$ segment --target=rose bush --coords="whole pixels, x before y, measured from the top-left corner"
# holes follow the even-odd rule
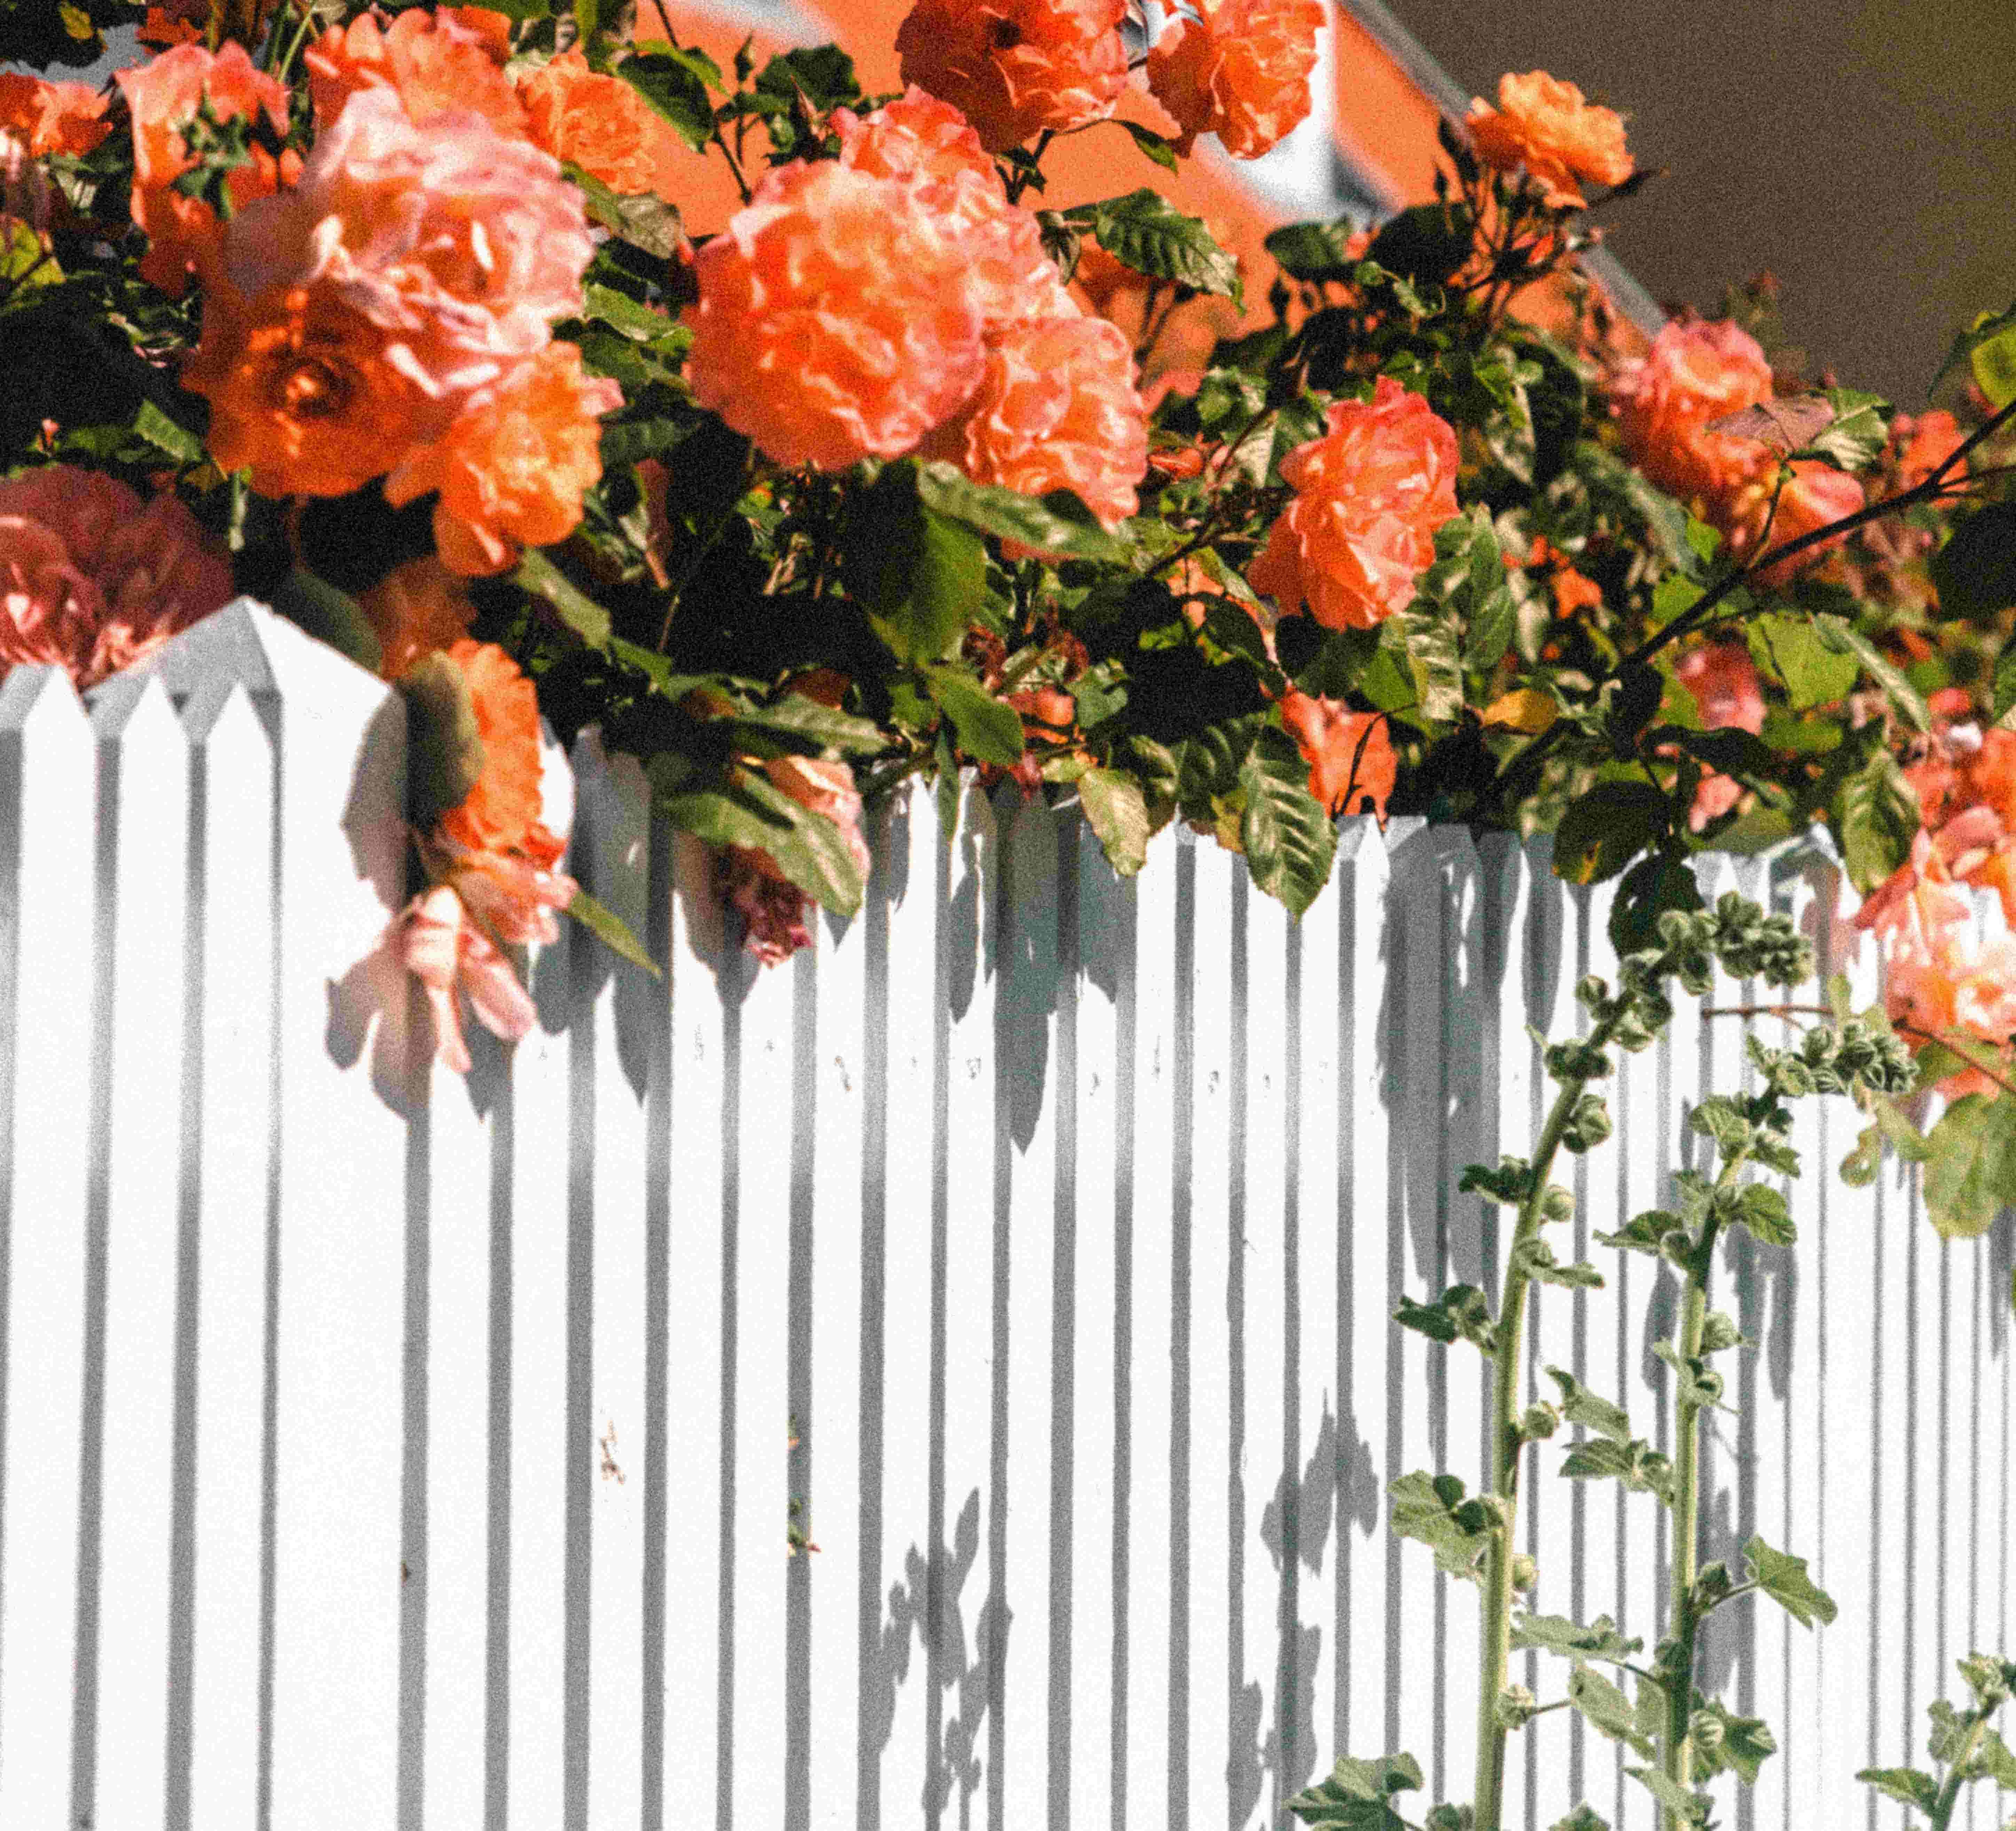
[[[1865,1090],[1873,1131],[1928,1152],[1927,1200],[1942,1226],[1980,1228],[2016,1182],[2009,948],[1971,926],[1976,896],[2016,905],[2011,399],[2016,312],[1967,326],[1917,415],[1804,371],[1762,282],[1640,338],[1579,275],[1589,211],[1622,203],[1639,184],[1622,117],[1543,71],[1514,76],[1444,128],[1435,195],[1384,221],[1293,224],[1244,265],[1145,181],[1095,202],[1049,207],[1042,160],[1057,135],[1098,131],[1148,180],[1209,135],[1237,157],[1265,152],[1307,114],[1322,9],[1310,0],[1183,0],[1148,20],[1125,0],[918,0],[897,36],[905,92],[869,96],[830,46],[721,68],[696,48],[621,32],[621,9],[552,5],[209,7],[88,0],[77,27],[144,20],[142,53],[99,92],[44,74],[53,42],[2,10],[0,328],[14,367],[0,426],[0,660],[57,660],[86,686],[237,589],[275,601],[402,684],[422,738],[412,826],[427,888],[395,937],[436,997],[447,1056],[460,995],[507,1034],[522,1017],[510,954],[568,908],[634,948],[559,872],[560,831],[528,813],[539,716],[639,758],[661,815],[718,847],[722,885],[766,959],[805,942],[811,902],[850,912],[862,894],[859,797],[967,767],[1081,804],[1119,869],[1178,818],[1243,851],[1255,883],[1299,912],[1323,889],[1339,811],[1409,813],[1553,839],[1564,877],[1618,880],[1615,937],[1628,950],[1695,900],[1687,857],[1827,829],[1893,962],[1885,1013],[1951,1098],[1940,1117]],[[723,167],[742,203],[715,221],[683,218],[705,166]]]

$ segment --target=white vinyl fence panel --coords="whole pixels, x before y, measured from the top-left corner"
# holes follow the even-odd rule
[[[1611,970],[1607,890],[1564,887],[1535,846],[1404,821],[1345,823],[1334,884],[1299,925],[1251,890],[1241,861],[1179,834],[1117,881],[1075,811],[967,789],[949,844],[928,795],[878,810],[866,905],[782,969],[756,969],[714,901],[704,851],[652,819],[636,767],[580,742],[572,869],[666,967],[655,980],[571,927],[532,966],[539,1024],[514,1050],[477,1034],[466,1081],[426,1059],[424,1004],[373,948],[402,895],[403,718],[396,695],[261,610],[239,603],[81,705],[59,675],[19,667],[0,689],[0,1817],[4,1831],[1258,1831],[1337,1754],[1411,1747],[1439,1789],[1467,1792],[1475,1600],[1385,1530],[1385,1484],[1419,1465],[1480,1476],[1479,1367],[1390,1323],[1399,1297],[1497,1279],[1495,1211],[1453,1189],[1463,1164],[1528,1146],[1547,1090],[1528,1027],[1567,1034],[1579,974]],[[1787,1744],[1726,1815],[1741,1831],[1902,1822],[1850,1777],[1916,1753],[1957,1654],[2012,1642],[2009,1218],[1982,1242],[1942,1247],[1900,1171],[1859,1192],[1833,1177],[1856,1116],[1809,1103],[1796,1249],[1737,1246],[1721,1286],[1750,1340],[1730,1376],[1744,1415],[1710,1437],[1708,1556],[1755,1532],[1812,1556],[1841,1615],[1817,1635],[1748,1607],[1716,1618],[1708,1675]],[[1589,1247],[1697,1159],[1687,1108],[1744,1074],[1740,1028],[1686,1007],[1665,1045],[1624,1062],[1612,1143],[1576,1164],[1575,1246],[1609,1276],[1604,1291],[1547,1296],[1529,1351],[1653,1417],[1676,1289],[1666,1268]],[[1658,1639],[1654,1598],[1672,1546],[1650,1502],[1549,1476],[1561,1440],[1532,1452],[1524,1540],[1540,1563],[1535,1606]],[[1550,1714],[1514,1748],[1514,1820],[1541,1831],[1581,1795],[1625,1826],[1650,1822],[1612,1746]],[[1811,848],[1704,871],[1791,912],[1871,991],[1832,869]]]

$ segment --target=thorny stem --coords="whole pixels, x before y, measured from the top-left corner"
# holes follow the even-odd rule
[[[1474,1811],[1475,1831],[1501,1831],[1507,1732],[1498,1716],[1498,1700],[1508,1678],[1519,1441],[1515,1421],[1520,1398],[1523,1331],[1529,1277],[1525,1248],[1539,1238],[1551,1166],[1587,1080],[1564,1079],[1535,1146],[1527,1193],[1521,1205],[1507,1261],[1499,1317],[1492,1337],[1493,1379],[1489,1424],[1490,1488],[1501,1509],[1488,1541],[1484,1573]],[[1607,1042],[1618,1019],[1615,1016],[1596,1025],[1586,1041],[1589,1048],[1600,1049]]]
[[[1670,1637],[1679,1649],[1662,1682],[1666,1694],[1667,1725],[1661,1754],[1665,1777],[1684,1790],[1691,1787],[1692,1748],[1689,1736],[1699,1625],[1708,1610],[1697,1610],[1694,1594],[1698,1573],[1700,1511],[1699,1425],[1705,1403],[1683,1390],[1677,1398],[1673,1511],[1675,1521]],[[1708,1286],[1720,1221],[1712,1205],[1700,1239],[1690,1257],[1678,1349],[1682,1369],[1700,1359],[1708,1308]],[[1718,1176],[1717,1191],[1730,1186],[1750,1153],[1740,1149],[1731,1155]],[[1683,1831],[1679,1819],[1662,1806],[1661,1821],[1671,1831]]]

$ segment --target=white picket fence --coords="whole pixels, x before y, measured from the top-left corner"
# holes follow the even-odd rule
[[[1165,838],[1136,882],[1117,882],[1073,812],[969,790],[949,847],[925,797],[880,813],[866,906],[783,969],[758,970],[724,932],[700,851],[650,818],[635,766],[580,743],[574,869],[668,965],[657,983],[574,930],[535,966],[540,1027],[512,1052],[480,1038],[468,1081],[410,1060],[422,1005],[398,977],[358,967],[401,896],[403,721],[396,696],[287,625],[241,602],[80,706],[60,676],[16,668],[0,705],[0,1826],[6,1831],[681,1831],[1255,1830],[1338,1752],[1412,1748],[1437,1786],[1467,1791],[1475,1604],[1385,1530],[1384,1484],[1415,1466],[1480,1469],[1479,1364],[1389,1325],[1399,1294],[1492,1279],[1492,1211],[1449,1192],[1462,1164],[1528,1145],[1544,1087],[1525,1026],[1566,1034],[1577,975],[1606,968],[1605,895],[1564,889],[1535,848],[1400,822],[1345,824],[1334,883],[1298,928],[1215,847]],[[1744,1418],[1712,1443],[1714,1550],[1756,1532],[1812,1556],[1841,1617],[1815,1635],[1745,1603],[1719,1623],[1710,1663],[1787,1746],[1728,1815],[1739,1828],[1894,1824],[1849,1775],[1922,1752],[1924,1709],[1968,1647],[2011,1649],[2010,1228],[1942,1249],[1898,1175],[1859,1194],[1833,1178],[1854,1117],[1840,1106],[1807,1119],[1796,1250],[1736,1249],[1723,1295],[1755,1341],[1730,1370]],[[1547,1295],[1532,1350],[1651,1419],[1675,1286],[1654,1263],[1589,1250],[1587,1236],[1657,1201],[1694,1146],[1679,1123],[1702,1081],[1739,1081],[1741,1034],[1692,1010],[1613,1089],[1618,1135],[1581,1168],[1575,1247],[1604,1267],[1607,1290]],[[1529,1487],[1540,1606],[1647,1636],[1666,1536],[1649,1500],[1547,1477]],[[1541,1831],[1582,1793],[1618,1824],[1650,1822],[1614,1750],[1564,1713],[1521,1739],[1514,1820]],[[1723,872],[1838,940],[1833,873],[1811,853]]]

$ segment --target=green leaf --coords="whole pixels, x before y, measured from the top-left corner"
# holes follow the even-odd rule
[[[761,775],[740,772],[726,783],[689,789],[668,767],[666,757],[655,757],[646,766],[657,810],[674,826],[716,845],[733,845],[765,851],[789,882],[823,906],[850,916],[859,909],[863,888],[859,869],[836,823],[786,795]]]
[[[1834,703],[1850,693],[1859,674],[1859,663],[1853,655],[1841,653],[1823,640],[1809,615],[1770,612],[1748,621],[1745,635],[1752,657],[1759,668],[1784,685],[1792,710],[1799,710]]]
[[[653,979],[663,979],[663,969],[653,960],[629,926],[612,911],[577,887],[566,912],[580,923],[619,957],[646,970]]]
[[[373,674],[380,671],[383,661],[382,645],[375,628],[355,597],[297,564],[272,592],[272,608],[312,635]]]
[[[1940,1789],[1935,1778],[1910,1768],[1867,1768],[1858,1772],[1855,1778],[1886,1795],[1931,1814],[1937,1804]]]
[[[833,44],[797,49],[772,57],[755,78],[756,92],[788,102],[801,95],[815,113],[826,114],[836,106],[855,105],[864,99],[851,57]]]
[[[1882,685],[1900,713],[1921,733],[1931,730],[1931,717],[1924,699],[1899,670],[1867,637],[1841,617],[1824,613],[1814,618],[1814,626],[1823,645],[1838,654],[1854,654],[1865,670]]]
[[[1600,882],[1621,873],[1639,855],[1654,848],[1672,828],[1675,806],[1664,791],[1649,783],[1602,781],[1567,807],[1555,833],[1553,870],[1564,881],[1578,883]]]
[[[1545,1239],[1533,1239],[1518,1249],[1517,1257],[1529,1277],[1542,1283],[1561,1288],[1579,1289],[1602,1289],[1605,1280],[1593,1265],[1579,1261],[1564,1264],[1557,1261],[1552,1247]]]
[[[1988,1231],[2003,1208],[2016,1206],[2016,1097],[1969,1094],[1950,1103],[1928,1137],[1928,1155],[1922,1175],[1927,1210],[1942,1236],[1949,1239],[1975,1238]]]
[[[1662,851],[1640,858],[1623,875],[1615,893],[1607,928],[1610,940],[1620,956],[1658,945],[1658,919],[1669,909],[1693,913],[1705,907],[1697,880],[1682,854]]]
[[[1834,824],[1848,873],[1858,890],[1866,894],[1879,886],[1908,859],[1921,822],[1917,797],[1892,754],[1887,748],[1874,748],[1866,764],[1841,782],[1833,803]]]
[[[460,805],[481,776],[486,756],[466,676],[445,654],[436,651],[409,668],[396,684],[408,713],[407,817],[423,833],[430,830],[441,816]]]
[[[634,53],[615,66],[613,74],[634,89],[657,114],[672,125],[691,149],[699,151],[709,145],[715,131],[714,106],[705,78],[689,55],[675,49],[655,49]]]
[[[1446,1474],[1434,1477],[1417,1471],[1397,1478],[1390,1485],[1392,1530],[1399,1537],[1414,1538],[1430,1547],[1440,1568],[1457,1577],[1481,1581],[1480,1563],[1486,1551],[1497,1516],[1480,1497],[1466,1498],[1464,1485],[1459,1477]]]
[[[1586,1667],[1578,1666],[1568,1679],[1568,1697],[1574,1709],[1606,1737],[1625,1744],[1648,1758],[1656,1753],[1654,1744],[1639,1732],[1633,1707],[1624,1693],[1607,1678]]]
[[[1463,675],[1455,618],[1445,607],[1417,599],[1414,606],[1383,621],[1377,635],[1379,655],[1397,664],[1396,674],[1411,688],[1401,703],[1410,703],[1422,718],[1441,724],[1453,724],[1461,717],[1463,704]],[[1381,710],[1398,708],[1377,704],[1377,695],[1371,690],[1373,671],[1370,668],[1359,685]]]
[[[886,748],[888,743],[880,727],[872,721],[851,714],[797,693],[789,693],[761,707],[740,707],[733,716],[737,739],[752,735],[805,740],[821,749],[848,755],[871,755]]]
[[[1999,724],[2005,718],[2012,707],[2016,706],[2016,642],[2005,642],[1996,663],[1993,678],[1991,720]]]
[[[1785,1196],[1780,1189],[1764,1182],[1746,1183],[1737,1193],[1733,1218],[1760,1241],[1769,1245],[1787,1246],[1794,1243],[1797,1236]]]
[[[1808,440],[1795,457],[1816,457],[1849,473],[1861,471],[1875,461],[1888,440],[1890,407],[1881,397],[1854,390],[1838,387],[1824,390],[1823,397],[1835,415],[1831,423]]]
[[[1804,1625],[1810,1628],[1816,1620],[1831,1624],[1838,1614],[1835,1603],[1809,1579],[1805,1559],[1776,1551],[1755,1535],[1743,1545],[1743,1554],[1749,1562],[1751,1577],[1759,1587]]]
[[[1399,1754],[1369,1761],[1341,1756],[1330,1777],[1287,1800],[1286,1808],[1307,1825],[1343,1831],[1404,1831],[1407,1822],[1392,1808],[1389,1800],[1399,1793],[1418,1790],[1424,1783],[1421,1771],[1410,1754]]]
[[[544,598],[558,613],[563,622],[592,648],[607,649],[612,633],[610,613],[575,586],[540,549],[527,548],[513,576],[513,581],[530,593]]]
[[[1136,779],[1117,770],[1094,767],[1078,779],[1078,789],[1085,815],[1114,871],[1122,877],[1133,876],[1144,866],[1151,828],[1145,797]]]
[[[2016,397],[2016,304],[2003,312],[1980,314],[1967,329],[1958,335],[1931,386],[1933,390],[1962,362],[1968,362],[1977,382],[1993,406],[1999,408]]]
[[[1021,759],[1024,750],[1022,718],[1014,708],[987,692],[970,674],[949,666],[932,665],[921,669],[927,692],[952,725],[959,748],[972,760],[1010,768]]]
[[[1755,1785],[1765,1759],[1778,1750],[1775,1739],[1763,1720],[1737,1715],[1726,1709],[1719,1700],[1708,1700],[1698,1692],[1694,1693],[1694,1714],[1705,1714],[1721,1725],[1722,1740],[1713,1748],[1705,1747],[1698,1739],[1692,1739],[1694,1777],[1704,1782],[1725,1771],[1736,1772],[1745,1785]]]
[[[938,661],[951,653],[985,603],[987,556],[984,543],[972,527],[934,512],[919,500],[916,467],[906,462],[889,466],[866,493],[859,522],[851,529],[848,588],[874,613],[877,632],[901,661],[920,664]]]
[[[1298,919],[1310,907],[1329,878],[1335,851],[1336,830],[1326,811],[1308,790],[1309,768],[1292,736],[1274,725],[1262,725],[1240,771],[1239,781],[1246,798],[1240,820],[1240,843],[1255,887],[1282,902]]]
[[[1593,1237],[1596,1244],[1607,1248],[1644,1252],[1658,1257],[1661,1254],[1664,1236],[1683,1226],[1680,1216],[1667,1210],[1647,1210],[1638,1215],[1615,1233],[1596,1233]]]
[[[1166,138],[1136,122],[1112,117],[1129,135],[1139,149],[1159,166],[1172,171],[1177,169],[1177,153],[1175,144]]]
[[[1382,226],[1366,249],[1365,259],[1419,285],[1441,286],[1470,257],[1474,242],[1475,222],[1469,210],[1459,203],[1420,205],[1399,211]]]
[[[1527,1613],[1515,1616],[1510,1626],[1510,1645],[1514,1649],[1536,1648],[1579,1660],[1596,1660],[1620,1665],[1643,1649],[1643,1639],[1621,1636],[1612,1618],[1605,1613],[1586,1627],[1564,1616]]]
[[[605,324],[636,341],[648,343],[671,333],[678,328],[677,321],[614,288],[591,282],[584,286],[584,316]]]
[[[1625,1768],[1625,1773],[1643,1785],[1675,1818],[1681,1825],[1706,1826],[1712,1804],[1705,1797],[1679,1786],[1658,1769],[1633,1766]]]
[[[1593,1437],[1568,1450],[1559,1473],[1571,1479],[1618,1479],[1628,1490],[1669,1497],[1672,1486],[1669,1460],[1641,1439],[1622,1444],[1606,1438]]]
[[[1947,617],[1986,621],[2016,603],[2016,502],[2004,502],[1985,505],[1960,522],[1930,563],[1932,580],[1939,594],[1939,610]],[[2003,678],[1999,667],[1996,678],[1996,701],[2001,703]]]
[[[202,462],[207,453],[203,438],[171,418],[151,400],[142,399],[133,421],[133,430],[146,441],[186,466]]]
[[[689,246],[677,207],[650,195],[622,196],[579,166],[563,160],[562,171],[584,194],[585,206],[591,220],[645,252],[662,260],[673,260]]]
[[[1083,205],[1063,213],[1066,221],[1087,229],[1109,254],[1135,272],[1240,302],[1243,295],[1236,261],[1219,246],[1202,221],[1178,212],[1157,190],[1144,187],[1120,197]]]
[[[951,464],[939,460],[917,467],[916,487],[918,500],[935,513],[1031,549],[1048,558],[1077,558],[1124,564],[1128,554],[1125,544],[1104,530],[1089,509],[1071,492],[1056,490],[1039,498],[998,487],[973,483]]]
[[[1492,1321],[1484,1293],[1474,1286],[1460,1283],[1445,1290],[1430,1304],[1421,1304],[1403,1297],[1394,1315],[1395,1322],[1445,1344],[1466,1340],[1489,1354],[1492,1351]]]
[[[1579,1804],[1571,1813],[1557,1821],[1549,1828],[1549,1831],[1610,1831],[1609,1823],[1585,1803]]]
[[[1350,240],[1358,232],[1358,226],[1348,217],[1329,222],[1310,221],[1287,225],[1269,233],[1263,246],[1289,278],[1312,282],[1350,281],[1358,262],[1347,250]]]
[[[1570,1372],[1550,1365],[1545,1369],[1561,1390],[1561,1413],[1571,1423],[1582,1426],[1622,1446],[1631,1441],[1628,1415],[1621,1408],[1591,1392]]]

